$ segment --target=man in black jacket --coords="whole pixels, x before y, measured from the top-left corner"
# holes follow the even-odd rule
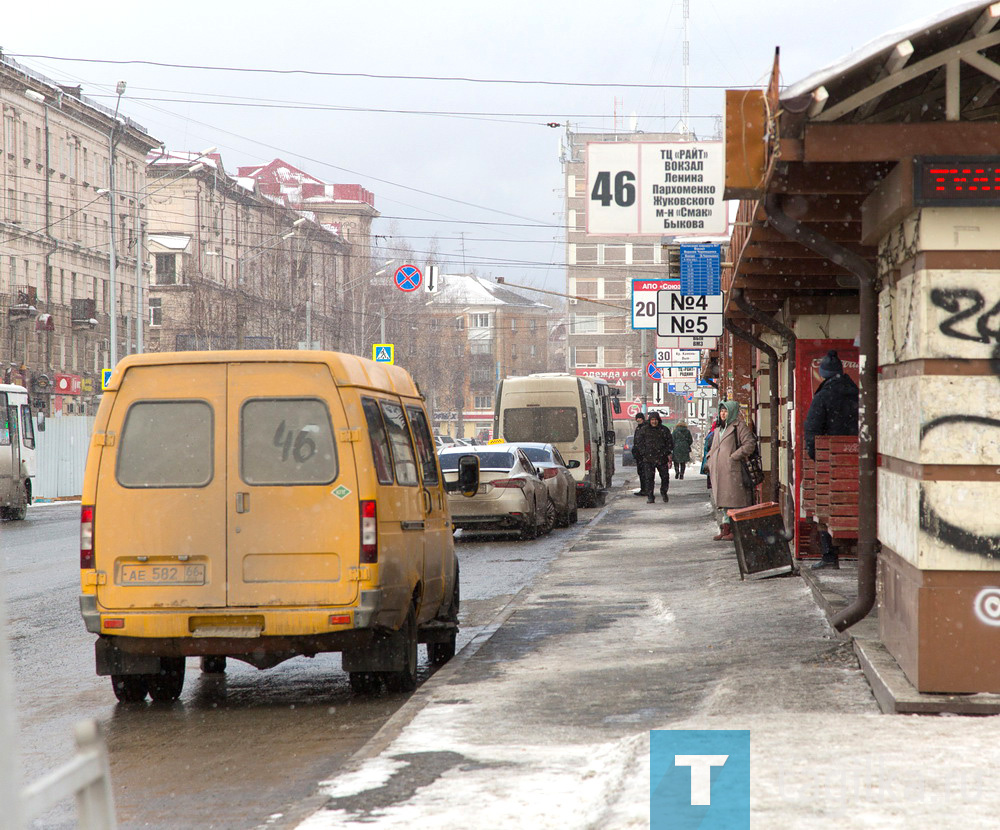
[[[635,414],[635,431],[633,438],[632,456],[636,465],[637,471],[640,475],[640,487],[633,490],[633,495],[646,496],[647,494],[642,486],[641,465],[641,456],[636,452],[635,445],[635,440],[641,430],[647,426],[646,416],[641,410]]]
[[[635,435],[633,452],[636,456],[642,491],[646,494],[648,503],[655,503],[654,490],[656,473],[659,473],[661,485],[660,491],[664,503],[668,502],[669,475],[673,440],[670,430],[663,425],[658,411],[650,412],[647,425],[638,430]]]
[[[832,350],[821,360],[818,372],[825,379],[816,392],[809,408],[804,425],[806,450],[811,459],[815,459],[815,438],[819,435],[841,435],[858,436],[859,389],[853,380],[843,372],[843,365],[836,352]],[[821,532],[822,559],[813,565],[812,569],[839,568],[838,552],[832,543],[832,536],[827,532]]]

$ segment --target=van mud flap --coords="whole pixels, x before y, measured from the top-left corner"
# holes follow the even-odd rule
[[[456,635],[459,627],[456,622],[452,622],[440,620],[435,620],[419,628],[418,635],[418,642],[426,644],[429,643],[436,643],[449,642],[452,636]]]
[[[99,637],[95,644],[96,675],[101,676],[143,674],[155,674],[159,672],[161,667],[160,657],[152,655],[131,653],[120,650],[114,643],[111,637]]]
[[[372,639],[365,646],[345,648],[342,653],[342,669],[347,672],[375,671],[380,672],[397,672],[406,669],[406,634],[402,629],[398,631],[387,631],[379,630],[373,633]]]

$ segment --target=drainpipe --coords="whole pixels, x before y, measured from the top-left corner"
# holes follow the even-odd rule
[[[746,298],[742,289],[733,289],[731,296],[736,306],[750,318],[775,332],[784,340],[787,350],[787,401],[794,401],[794,375],[796,359],[796,337],[793,331],[755,306]],[[795,507],[795,489],[798,483],[795,479],[794,449],[793,445],[794,424],[789,416],[786,447],[788,484],[785,514],[789,517],[788,529],[793,529],[797,518]],[[777,386],[778,381],[776,372],[774,385]]]
[[[771,473],[772,499],[776,504],[779,500],[779,482],[778,478],[779,454],[778,428],[779,424],[778,358],[775,349],[759,338],[738,326],[731,318],[725,318],[725,327],[735,336],[743,340],[768,356],[769,366],[770,460]]]
[[[858,542],[859,565],[858,572],[858,596],[855,602],[832,618],[831,623],[837,631],[843,631],[868,615],[875,604],[878,541],[877,536],[877,405],[878,317],[875,267],[864,258],[788,217],[781,209],[777,194],[768,194],[764,201],[768,222],[783,235],[843,267],[859,278],[860,349],[859,466],[859,519]]]

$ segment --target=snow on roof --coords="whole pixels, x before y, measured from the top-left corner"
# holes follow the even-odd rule
[[[150,234],[149,240],[167,249],[184,251],[191,242],[191,236],[179,234]]]
[[[484,278],[470,275],[440,275],[441,287],[428,304],[473,305],[491,305],[495,306],[508,305],[546,309],[551,307],[542,303],[534,301],[506,287]]]
[[[214,153],[207,155],[199,152],[189,151],[166,151],[161,149],[148,152],[146,160],[147,165],[163,166],[172,165],[189,165],[202,164],[207,167],[224,171],[220,154]]]
[[[883,34],[858,49],[815,72],[784,90],[781,94],[782,99],[794,98],[811,92],[819,87],[851,72],[854,68],[878,55],[891,49],[901,42],[923,34],[930,34],[943,27],[954,19],[967,15],[970,11],[988,8],[993,3],[976,0],[952,6],[945,11],[926,17]]]

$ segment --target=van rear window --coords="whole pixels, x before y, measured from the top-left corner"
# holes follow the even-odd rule
[[[577,408],[572,407],[541,407],[511,408],[503,410],[503,438],[509,442],[519,443],[523,442],[536,443],[562,443],[575,441],[579,433],[578,421],[579,417]]]
[[[336,479],[338,472],[337,456],[329,412],[324,402],[318,399],[300,398],[249,399],[241,408],[240,457],[241,477],[249,485],[314,485],[330,483]]]
[[[128,410],[122,431],[117,459],[116,478],[121,486],[130,488],[201,487],[207,485],[213,477],[213,413],[211,407],[204,401],[142,401],[133,404]]]

